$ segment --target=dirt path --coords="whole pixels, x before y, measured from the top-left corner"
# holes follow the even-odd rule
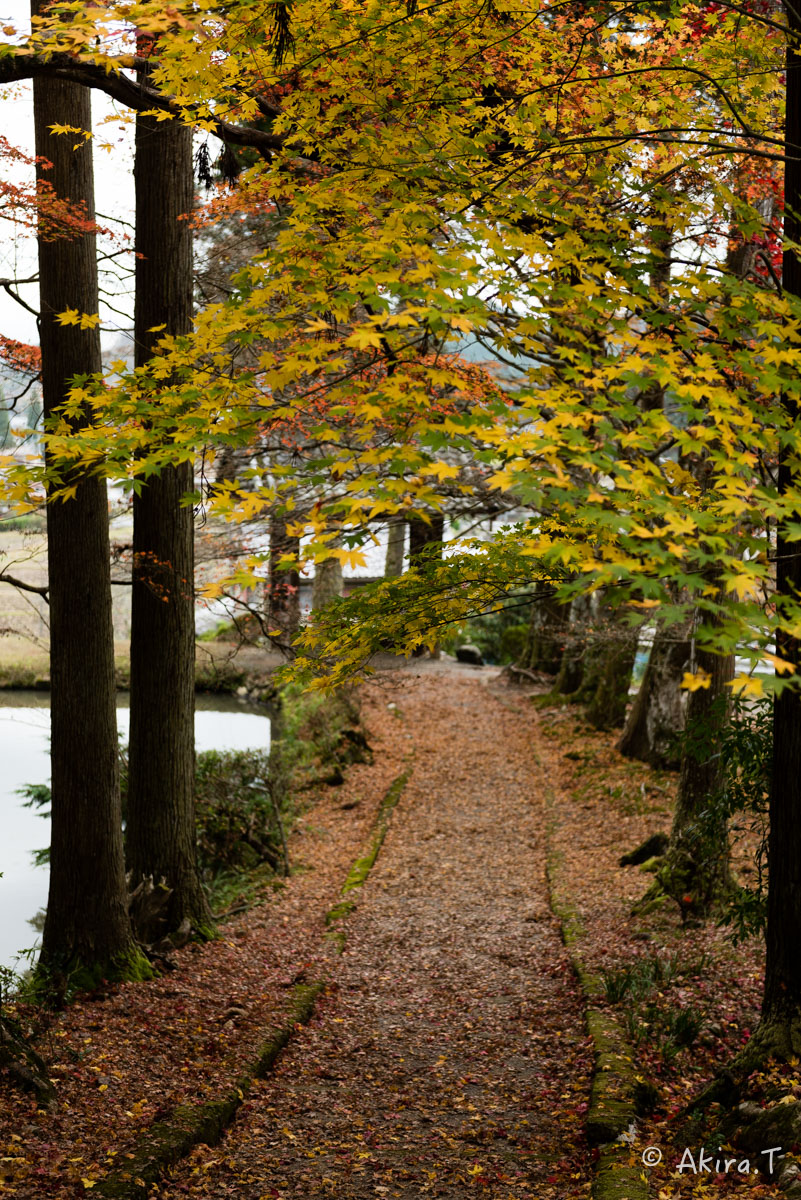
[[[580,1135],[590,1061],[579,999],[546,895],[542,787],[528,734],[533,716],[492,694],[493,672],[434,672],[393,678],[385,698],[399,707],[398,737],[414,750],[414,774],[397,808],[383,850],[348,922],[345,954],[324,966],[331,981],[313,1023],[299,1032],[271,1078],[258,1084],[222,1145],[200,1148],[159,1188],[159,1197],[325,1197],[354,1198],[482,1195],[500,1200],[563,1200],[588,1194],[588,1157]]]

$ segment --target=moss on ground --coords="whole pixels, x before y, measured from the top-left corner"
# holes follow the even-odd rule
[[[153,1186],[168,1168],[180,1160],[197,1144],[216,1145],[248,1094],[254,1080],[268,1074],[298,1024],[306,1024],[312,1015],[323,984],[295,986],[285,1020],[266,1037],[257,1056],[233,1086],[217,1099],[200,1104],[178,1106],[164,1119],[154,1124],[146,1131],[127,1158],[125,1167],[108,1175],[98,1182],[93,1194],[111,1200],[137,1200],[148,1196]]]
[[[344,931],[330,928],[348,917],[356,905],[356,899],[349,894],[358,891],[364,884],[375,862],[386,834],[392,812],[399,800],[412,773],[412,768],[410,767],[392,782],[380,804],[372,834],[366,851],[352,866],[341,892],[343,899],[329,910],[324,920],[329,928],[328,938],[341,954],[345,942]]]
[[[559,812],[553,794],[549,788],[546,792],[546,873],[551,907],[560,922],[561,934],[583,996],[588,1005],[586,1012],[587,1029],[593,1042],[595,1066],[586,1121],[587,1141],[600,1148],[592,1183],[592,1200],[647,1200],[647,1183],[640,1164],[633,1162],[630,1146],[620,1139],[635,1125],[637,1084],[633,1063],[633,1054],[620,1024],[613,1015],[592,1006],[605,992],[600,977],[587,969],[582,958],[581,945],[585,930],[565,883],[562,857],[554,845]]]
[[[321,981],[295,986],[285,1020],[267,1034],[256,1057],[232,1087],[215,1100],[196,1105],[178,1105],[167,1117],[151,1126],[142,1136],[123,1167],[98,1182],[92,1195],[110,1200],[144,1200],[167,1169],[184,1157],[194,1146],[202,1143],[213,1145],[219,1142],[249,1092],[254,1080],[268,1075],[299,1024],[305,1024],[312,1016],[317,998],[324,986]],[[343,898],[362,887],[381,849],[392,812],[401,796],[412,771],[411,767],[392,782],[381,802],[367,849],[353,865],[342,888]],[[342,921],[355,907],[355,897],[349,897],[332,908],[327,915],[326,922],[329,926]],[[329,929],[327,937],[341,953],[345,943],[344,929]]]

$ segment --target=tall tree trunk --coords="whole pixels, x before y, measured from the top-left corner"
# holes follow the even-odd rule
[[[422,564],[434,554],[441,555],[441,550],[444,539],[444,515],[440,513],[431,513],[429,521],[417,516],[412,516],[409,521],[409,562],[410,570]],[[427,647],[423,644],[414,649],[413,657],[421,657],[426,651]],[[432,652],[432,657],[439,658],[439,648],[435,646]]]
[[[166,467],[134,496],[133,578],[131,629],[131,699],[126,851],[133,887],[151,876],[156,883],[163,879],[171,894],[163,911],[139,933],[147,942],[182,928],[207,935],[213,923],[197,871],[194,790],[195,764],[194,733],[194,528],[192,507],[181,503],[193,486],[192,462]],[[136,240],[135,360],[138,366],[146,364],[162,334],[183,335],[192,327],[192,231],[186,215],[193,207],[192,130],[176,121],[158,122],[153,116],[136,115]]]
[[[107,497],[105,480],[66,466],[64,482],[76,487],[74,498],[64,502],[52,499],[47,506],[51,657],[51,749],[52,817],[49,894],[40,965],[67,986],[94,979],[147,974],[147,965],[135,946],[128,916],[123,857],[118,760]],[[39,253],[43,408],[47,419],[66,398],[70,378],[102,370],[98,329],[59,326],[55,316],[71,308],[93,315],[98,311],[96,248],[93,232],[69,240],[39,241]],[[90,95],[81,85],[37,77],[33,86],[38,180],[47,180],[59,197],[85,205],[88,219],[95,219],[91,141],[73,150],[74,137],[53,136],[49,128],[56,124],[91,129]]]
[[[409,558],[410,566],[414,566],[416,562],[432,553],[437,547],[441,547],[444,537],[444,516],[439,513],[431,513],[429,521],[417,516],[412,516],[409,521]]]
[[[282,567],[279,562],[283,558],[298,559],[300,551],[299,539],[288,534],[286,522],[283,517],[273,514],[270,523],[269,578],[267,589],[267,625],[270,636],[274,644],[288,652],[300,622],[300,601],[299,596],[300,578],[298,569]]]
[[[774,703],[772,778],[769,817],[767,922],[765,983],[760,1036],[786,1057],[801,1053],[801,895],[801,693],[795,685],[781,691]],[[787,54],[786,87],[785,236],[794,243],[801,239],[801,75],[801,15],[796,7],[786,6],[790,42]],[[784,598],[795,599],[801,591],[801,561],[797,541],[790,541],[782,528],[778,528],[776,595],[779,606]],[[801,298],[801,264],[794,250],[784,250],[781,283],[788,294]],[[800,483],[792,464],[793,452],[783,447],[779,451],[779,492],[783,497],[798,487]],[[781,632],[777,638],[777,656],[796,665],[796,678],[801,670],[801,640]],[[784,399],[793,421],[799,419],[795,403],[788,398]]]
[[[574,604],[574,610],[586,618],[585,633],[581,638],[581,622],[576,626],[579,636],[571,651],[573,658],[561,661],[553,690],[563,694],[570,702],[584,705],[586,718],[598,730],[608,730],[624,726],[630,686],[636,652],[636,632],[622,621],[620,611],[595,594],[581,606]],[[580,681],[573,691],[563,693],[568,673]]]
[[[621,727],[625,721],[629,698],[629,692],[636,654],[637,637],[634,630],[616,621],[610,635],[601,641],[596,651],[594,666],[595,676],[594,687],[586,705],[585,715],[588,722],[597,730],[609,730]]]
[[[684,726],[685,698],[680,689],[681,678],[690,658],[690,642],[674,629],[668,630],[658,627],[655,634],[644,675],[617,747],[624,756],[645,762],[656,768],[677,768],[681,758],[679,739]]]
[[[388,538],[384,574],[386,579],[398,577],[403,573],[403,564],[405,544],[406,523],[400,519],[390,520],[388,527]]]
[[[343,589],[343,580],[342,563],[338,558],[332,557],[316,564],[312,588],[312,611],[318,611],[326,606],[334,599],[342,595]]]
[[[550,584],[537,584],[532,602],[530,620],[526,646],[523,654],[522,665],[533,671],[557,676],[564,653],[569,625],[571,605],[555,602]]]
[[[731,691],[728,686],[734,675],[734,657],[699,649],[696,654],[696,671],[706,673],[710,678],[709,686],[690,693],[687,705],[685,740],[681,760],[679,784],[669,846],[663,863],[657,875],[657,884],[679,904],[683,913],[703,917],[708,915],[726,894],[730,886],[728,834],[725,815],[715,803],[723,785],[723,770],[720,749],[721,734],[727,720]]]
[[[565,637],[565,647],[552,690],[554,694],[567,696],[578,691],[582,681],[587,650],[587,634],[591,611],[591,599],[585,595],[578,595],[571,603],[568,627]]]

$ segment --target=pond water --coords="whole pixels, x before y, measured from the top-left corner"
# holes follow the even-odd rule
[[[48,867],[33,865],[33,852],[49,843],[49,820],[34,809],[24,807],[24,798],[16,792],[26,784],[49,784],[49,694],[40,692],[9,691],[0,693],[0,761],[3,767],[0,795],[3,834],[0,855],[0,965],[22,970],[26,964],[21,960],[15,963],[19,952],[38,944],[39,937],[30,922],[46,906],[48,887]],[[197,695],[195,727],[197,750],[270,749],[270,718],[229,697]],[[127,742],[129,713],[127,693],[119,693],[117,713],[119,731]]]

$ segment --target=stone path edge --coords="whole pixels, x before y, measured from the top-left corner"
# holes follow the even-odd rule
[[[222,1096],[203,1104],[178,1106],[164,1119],[151,1125],[138,1140],[125,1166],[110,1173],[96,1183],[92,1195],[110,1200],[146,1200],[154,1183],[199,1144],[215,1145],[220,1141],[256,1080],[267,1076],[297,1029],[310,1020],[325,984],[322,980],[295,985],[285,1015],[278,1025],[268,1031],[257,1056],[235,1082]],[[326,914],[327,937],[339,954],[345,948],[345,931],[340,925],[355,907],[355,892],[364,885],[381,849],[391,816],[411,776],[413,767],[409,766],[390,786],[382,799],[365,849],[351,868],[341,892],[343,899]]]
[[[562,868],[563,857],[556,844],[558,809],[553,790],[545,787],[546,824],[546,875],[551,909],[559,922],[562,939],[586,1004],[585,1021],[593,1044],[595,1065],[585,1125],[588,1142],[598,1150],[592,1181],[592,1200],[647,1200],[647,1181],[640,1164],[632,1161],[631,1142],[636,1124],[634,1055],[619,1021],[612,1014],[594,1004],[604,993],[601,978],[588,970],[581,954],[581,942],[586,931],[571,899]]]

